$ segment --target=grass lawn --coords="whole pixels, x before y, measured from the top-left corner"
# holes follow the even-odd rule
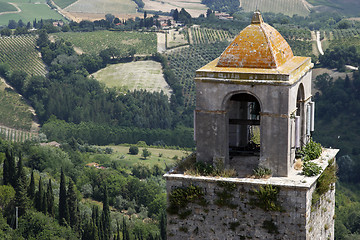
[[[142,163],[147,164],[151,167],[157,164],[164,168],[166,163],[167,166],[173,165],[176,161],[175,157],[177,156],[179,160],[180,158],[186,156],[191,152],[186,152],[182,150],[164,149],[146,147],[151,152],[151,156],[144,159],[141,155],[144,148],[139,146],[139,155],[129,155],[129,146],[118,145],[116,146],[111,145],[102,147],[104,148],[108,147],[113,149],[113,153],[105,156],[109,156],[111,160],[115,160],[120,162],[124,166],[131,166],[137,163]],[[96,156],[103,156],[103,154],[96,154],[92,160],[96,161]],[[160,156],[161,153],[161,158]]]
[[[139,89],[145,89],[151,92],[158,92],[162,91],[169,96],[171,95],[170,87],[165,80],[163,76],[161,64],[157,62],[153,61],[136,61],[138,62],[123,63],[110,65],[106,68],[102,69],[92,75],[96,78],[96,79],[104,84],[109,87],[115,87],[123,91]]]
[[[106,13],[119,14],[123,14],[121,13],[131,14],[136,13],[136,8],[137,6],[135,2],[131,0],[115,0],[117,1],[111,0],[77,0],[76,3],[66,8],[65,10],[69,12],[95,13],[104,14],[104,17]],[[66,2],[63,0],[59,1],[62,2]],[[71,1],[70,0],[66,0],[67,1]]]
[[[79,48],[86,53],[92,53],[97,54],[101,51],[109,47],[115,47],[123,51],[124,51],[133,47],[136,49],[136,54],[151,54],[156,53],[157,49],[157,37],[155,33],[141,32],[131,32],[109,31],[97,31],[93,32],[67,32],[55,33],[52,35],[56,38],[61,38],[72,43],[74,46]]]
[[[16,11],[17,9],[12,5],[6,2],[0,2],[0,13],[3,12]]]
[[[53,0],[57,6],[58,6],[63,9],[64,8],[68,6],[77,1],[78,0]]]
[[[17,13],[13,13],[0,15],[0,25],[7,25],[9,21],[9,20],[13,20],[17,21],[21,19],[25,24],[30,21],[31,22],[35,19],[39,20],[42,19],[59,19],[65,20],[63,17],[54,10],[52,10],[46,3],[45,5],[45,1],[38,1],[35,3],[31,2],[35,0],[26,1],[22,0],[21,0],[18,0],[14,1],[10,1],[15,3],[21,10],[21,12]],[[5,2],[4,0],[0,0],[0,2]]]
[[[22,130],[30,130],[32,123],[32,113],[30,112],[29,107],[19,94],[11,90],[5,90],[6,86],[2,79],[0,79],[0,124],[7,127]]]

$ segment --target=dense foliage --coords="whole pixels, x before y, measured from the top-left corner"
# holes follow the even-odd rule
[[[129,175],[134,169],[123,166],[118,162],[111,162],[104,153],[101,161],[109,167],[101,169],[84,166],[97,154],[81,153],[77,148],[78,143],[66,144],[61,148],[41,146],[33,142],[26,142],[22,144],[11,144],[0,139],[0,161],[5,163],[0,179],[2,184],[0,187],[0,223],[1,227],[0,236],[5,239],[99,239],[115,239],[127,234],[132,239],[160,239],[160,229],[158,225],[163,217],[162,213],[165,209],[165,187],[164,180],[159,176],[164,173],[164,169],[156,165],[153,169],[147,170],[148,174],[137,177],[137,174]],[[16,231],[11,229],[15,227],[14,212],[15,206],[19,206],[19,227]],[[45,150],[54,149],[41,157],[33,153]],[[32,163],[38,163],[47,162],[46,169]],[[69,160],[58,163],[57,157],[65,157]],[[98,207],[98,201],[103,203],[102,212]],[[122,223],[118,230],[115,226],[118,222]],[[146,171],[144,164],[141,168]],[[60,174],[59,168],[63,169]],[[127,227],[124,230],[124,223]],[[31,174],[31,179],[27,178]]]
[[[206,5],[206,6],[212,10],[216,11],[225,12],[231,12],[231,13],[235,12],[239,9],[240,3],[238,0],[202,0],[201,3]]]

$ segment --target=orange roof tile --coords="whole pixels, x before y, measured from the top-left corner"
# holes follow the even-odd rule
[[[243,30],[238,35],[222,54],[218,62],[217,67],[253,68],[276,69],[294,57],[292,50],[280,33],[268,24],[264,23],[260,12],[255,12],[253,16],[251,24]]]

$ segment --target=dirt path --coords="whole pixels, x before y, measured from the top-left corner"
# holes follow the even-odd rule
[[[0,13],[0,15],[9,14],[16,13],[20,13],[22,11],[17,5],[17,4],[9,2],[8,3],[14,6],[17,10],[18,11],[12,11],[4,12]]]
[[[72,15],[68,12],[61,8],[57,5],[55,3],[53,0],[50,0],[54,7],[55,5],[56,9],[55,10],[61,15],[65,18],[73,21],[74,21],[78,20]],[[75,3],[74,1],[73,5]],[[72,5],[71,3],[70,7]]]
[[[322,50],[322,45],[320,39],[320,31],[316,31],[316,38],[317,46],[318,50],[321,55],[324,55],[323,48]]]
[[[160,32],[156,33],[157,35],[157,52],[162,53],[166,51],[166,38],[165,33],[161,33]]]

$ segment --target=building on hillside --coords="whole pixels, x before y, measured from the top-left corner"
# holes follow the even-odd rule
[[[314,129],[314,104],[311,100],[311,78],[313,65],[309,57],[294,56],[290,47],[277,30],[263,22],[260,12],[255,12],[250,25],[243,30],[239,34],[218,58],[198,70],[195,77],[196,87],[195,134],[197,152],[181,163],[178,168],[166,174],[168,198],[167,239],[305,239],[334,239],[335,182],[336,175],[335,156],[339,150],[319,148],[319,155],[315,160],[307,161],[306,166],[312,165],[311,170],[318,171],[314,176],[304,176],[301,167],[301,160],[296,160],[297,151],[308,144],[312,144],[311,133]]]
[[[216,13],[216,12],[214,13],[216,18],[223,20],[233,20],[233,18],[234,17],[230,16],[230,14],[221,12]]]

